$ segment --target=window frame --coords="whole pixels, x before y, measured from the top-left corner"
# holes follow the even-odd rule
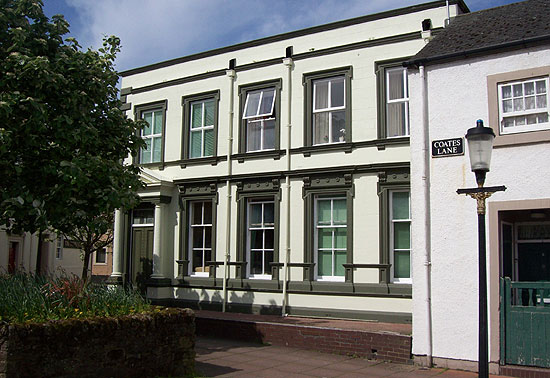
[[[246,268],[242,268],[243,264],[236,266],[236,278],[242,279],[246,278],[250,279],[259,280],[263,279],[278,280],[279,276],[278,268],[273,266],[270,268],[271,274],[254,277],[250,276],[250,260],[248,252],[249,239],[248,236],[248,206],[251,201],[265,201],[274,203],[274,231],[273,244],[274,248],[273,255],[273,263],[279,262],[280,205],[281,196],[280,189],[280,179],[273,179],[271,180],[260,180],[241,182],[237,182],[237,242],[236,261],[242,263],[246,263]]]
[[[340,276],[335,274],[336,267],[335,266],[335,254],[337,250],[343,250],[340,248],[335,248],[334,243],[334,234],[332,237],[332,245],[330,249],[332,257],[331,266],[332,275],[328,276],[321,276],[319,273],[319,255],[320,249],[318,244],[319,228],[329,228],[333,229],[340,228],[346,228],[346,256],[347,254],[347,233],[348,229],[347,218],[347,199],[345,195],[333,196],[335,195],[325,196],[319,194],[315,196],[314,203],[314,222],[313,220],[314,228],[314,260],[316,268],[315,271],[315,280],[322,282],[345,282],[345,267],[344,270],[344,275]],[[326,226],[319,226],[318,221],[319,201],[331,201],[331,224]],[[333,223],[334,211],[334,200],[342,200],[346,201],[346,225],[337,225]]]
[[[97,250],[94,254],[94,265],[107,265],[107,249],[105,246],[102,250],[104,254],[105,258],[105,261],[98,261],[98,258],[99,254]]]
[[[385,61],[375,62],[375,72],[377,79],[377,119],[378,139],[410,138],[410,105],[409,107],[410,94],[409,90],[407,68],[403,66],[403,62],[407,61],[411,57],[404,57]],[[387,113],[387,109],[389,94],[389,87],[387,82],[388,72],[399,68],[404,69],[404,76],[406,80],[406,84],[405,88],[408,95],[406,100],[407,126],[408,133],[405,135],[393,136],[388,136]],[[399,101],[392,100],[396,103]]]
[[[217,187],[216,183],[208,183],[204,184],[192,184],[180,186],[180,217],[179,221],[180,225],[180,236],[179,257],[176,261],[178,265],[178,279],[182,279],[185,277],[215,277],[215,269],[209,271],[207,275],[198,275],[192,274],[192,257],[190,233],[190,218],[192,214],[192,208],[191,204],[194,202],[212,202],[212,208],[211,250],[211,257],[214,262],[216,258],[216,232],[218,196]]]
[[[550,105],[549,91],[550,83],[549,76],[543,76],[539,77],[533,77],[497,83],[497,91],[499,118],[498,126],[500,135],[504,135],[517,134],[538,131],[550,130],[550,119],[545,122],[532,125],[527,124],[519,126],[512,126],[509,130],[505,130],[503,123],[505,118],[526,117],[530,115],[535,115],[543,113],[546,113],[547,118],[550,118]],[[536,81],[544,81],[546,89],[545,95],[546,99],[546,106],[545,111],[542,109],[537,109],[518,111],[517,112],[513,111],[505,116],[503,106],[504,99],[502,95],[502,87],[509,86],[513,87],[514,85],[521,84],[523,89],[525,83],[532,82],[536,91]],[[518,98],[525,99],[525,93],[520,97],[514,97],[512,88],[510,100],[512,101]],[[533,96],[535,99],[535,104],[537,95],[535,91]]]
[[[160,161],[145,163],[141,163],[141,152],[142,150],[141,147],[137,155],[133,161],[142,166],[164,166],[165,158],[165,145],[166,123],[167,100],[162,100],[134,106],[134,119],[143,119],[143,114],[149,112],[162,111],[162,124],[161,147],[161,152]],[[138,136],[143,139],[142,130],[138,130]],[[151,160],[153,157],[153,151],[151,151]]]
[[[393,281],[393,275],[392,239],[393,235],[391,229],[391,212],[392,210],[390,201],[391,193],[398,191],[409,191],[409,206],[411,206],[410,195],[411,190],[410,183],[410,174],[409,170],[402,169],[379,172],[378,177],[379,213],[379,230],[380,234],[379,253],[379,264],[392,264],[391,269],[381,269],[379,273],[379,281],[382,283],[393,283],[401,285],[412,283],[412,260],[411,263],[411,277],[408,282],[402,281]],[[413,221],[411,218],[411,228]]]
[[[247,277],[251,279],[264,279],[269,280],[273,278],[272,270],[271,266],[266,268],[265,259],[265,254],[268,249],[265,246],[265,230],[273,230],[274,235],[273,242],[275,243],[275,198],[272,196],[267,198],[259,197],[247,197],[246,243],[246,261],[248,262],[247,267]],[[260,227],[254,228],[254,231],[263,231],[263,244],[261,248],[264,274],[252,274],[251,271],[252,252],[251,243],[251,234],[252,228],[250,224],[251,208],[252,204],[262,204],[262,226]],[[274,221],[273,226],[267,226],[264,222],[264,212],[265,204],[273,204]],[[274,243],[272,251],[275,257],[275,245]],[[269,270],[269,273],[264,273]]]
[[[550,77],[550,66],[541,66],[537,67],[512,71],[490,75],[487,76],[487,89],[488,103],[489,125],[494,131],[496,136],[493,146],[496,148],[524,144],[529,144],[546,142],[550,142],[550,128],[542,130],[510,134],[502,134],[500,130],[500,118],[499,107],[498,84],[509,82],[532,79],[539,77]]]
[[[280,123],[281,113],[280,108],[281,104],[281,100],[282,78],[259,82],[241,85],[238,88],[240,106],[239,107],[239,134],[238,149],[239,155],[248,156],[253,156],[257,154],[270,153],[275,153],[280,150]],[[257,91],[269,89],[270,88],[275,88],[272,114],[275,122],[274,139],[274,146],[273,148],[248,151],[247,148],[248,141],[247,134],[247,121],[251,119],[266,119],[262,116],[253,117],[245,117],[245,111],[249,93]]]
[[[218,135],[219,113],[220,90],[212,91],[195,94],[184,96],[182,96],[182,108],[183,118],[182,136],[181,159],[188,162],[196,162],[205,161],[203,162],[217,161]],[[213,147],[213,152],[212,156],[191,157],[190,154],[191,132],[191,108],[193,103],[203,102],[203,108],[205,102],[210,100],[214,100],[214,119],[213,132],[214,136]],[[200,143],[204,145],[204,138]]]
[[[352,143],[352,92],[351,83],[353,75],[353,71],[352,66],[346,66],[327,70],[308,73],[303,74],[304,98],[304,146],[308,147],[321,148],[341,144]],[[344,141],[340,142],[331,142],[314,144],[314,113],[315,89],[315,82],[333,79],[331,78],[344,77],[344,108],[338,107],[338,111],[344,110],[345,128]]]
[[[214,208],[211,206],[212,215],[211,224],[204,223],[204,204],[209,203],[213,206],[212,200],[197,199],[193,199],[189,200],[188,207],[187,231],[188,237],[188,243],[187,247],[189,266],[189,276],[194,277],[209,277],[209,271],[204,270],[209,266],[205,262],[212,261],[214,256],[212,254],[212,242],[214,238],[213,233],[214,223]],[[201,250],[203,255],[202,272],[195,272],[193,269],[193,259],[195,247],[193,245],[193,226],[202,228],[202,235],[203,241]],[[193,214],[194,208],[193,204],[201,203],[201,224],[193,224]],[[206,246],[205,231],[208,226],[210,227],[211,238],[210,243],[211,247],[209,248],[211,257],[210,260],[205,259]]]
[[[63,243],[64,241],[64,237],[61,235],[57,235],[55,249],[55,256],[56,260],[62,260],[63,258],[63,253],[64,247]]]
[[[409,255],[409,278],[400,278],[395,276],[395,255],[396,249],[394,245],[395,223],[409,223],[409,239],[411,238],[411,227],[412,221],[411,216],[411,212],[410,189],[401,188],[399,189],[390,189],[388,194],[389,196],[389,214],[388,214],[390,234],[389,238],[390,256],[390,281],[393,283],[405,283],[412,284],[412,279],[411,240],[409,240],[409,245],[408,251]],[[408,206],[409,217],[406,219],[399,219],[397,220],[393,219],[393,193],[408,193],[409,197]]]
[[[303,269],[303,277],[304,281],[316,281],[320,282],[327,281],[346,282],[348,283],[353,282],[353,269],[349,269],[345,268],[345,274],[344,279],[319,279],[318,273],[317,239],[316,225],[317,219],[317,200],[319,197],[326,198],[346,198],[346,225],[347,229],[346,252],[346,264],[353,264],[353,206],[354,192],[353,175],[350,173],[345,173],[341,175],[319,176],[309,176],[303,177],[304,222],[304,255],[303,260],[305,264],[310,264]]]

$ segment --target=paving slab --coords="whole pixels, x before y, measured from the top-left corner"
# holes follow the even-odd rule
[[[464,378],[477,377],[476,373],[454,370],[435,368],[430,369],[417,366],[383,362],[354,357],[323,353],[305,349],[265,345],[255,343],[223,339],[208,338],[199,336],[196,341],[196,351],[197,355],[195,367],[197,377],[254,377],[265,378],[282,377],[286,378],[337,377],[353,378],[358,377],[449,377]]]

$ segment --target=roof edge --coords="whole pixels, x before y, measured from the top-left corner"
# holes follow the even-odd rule
[[[495,45],[492,45],[479,48],[456,52],[425,58],[415,59],[403,62],[403,66],[408,67],[416,67],[436,63],[441,63],[444,61],[451,61],[474,56],[487,55],[497,53],[501,51],[525,47],[542,44],[547,41],[550,41],[550,34],[531,38],[512,41]]]
[[[338,21],[306,28],[249,41],[205,51],[144,66],[119,72],[120,77],[125,77],[194,60],[200,59],[247,48],[280,41],[297,37],[340,28],[353,25],[406,14],[444,6],[447,2],[444,0],[434,1],[381,12]],[[470,13],[469,9],[463,0],[450,0],[449,4],[458,6],[463,13]]]

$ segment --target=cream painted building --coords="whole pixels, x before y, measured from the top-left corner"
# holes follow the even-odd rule
[[[140,132],[148,147],[133,160],[143,168],[142,178],[147,187],[140,193],[142,204],[129,213],[116,213],[112,282],[130,281],[147,290],[149,297],[163,304],[230,311],[342,317],[410,322],[412,311],[410,256],[411,217],[409,195],[410,180],[409,105],[407,71],[401,64],[425,46],[425,37],[441,32],[446,18],[469,11],[463,1],[436,1],[274,36],[138,68],[123,72],[121,98],[130,117],[145,119],[150,126]]]
[[[509,376],[529,376],[513,366],[518,365],[550,368],[550,198],[550,121],[549,81],[550,69],[550,10],[547,0],[530,0],[523,2],[458,16],[419,53],[408,62],[409,76],[411,136],[412,249],[413,299],[413,355],[434,360],[435,365],[476,370],[478,357],[478,241],[476,200],[456,193],[456,189],[476,187],[475,177],[470,168],[467,145],[463,155],[434,157],[431,147],[434,142],[464,137],[468,129],[476,126],[476,119],[482,119],[496,134],[486,186],[506,185],[506,191],[493,194],[487,201],[486,232],[490,370]]]

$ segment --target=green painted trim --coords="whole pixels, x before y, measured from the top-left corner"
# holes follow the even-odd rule
[[[343,76],[345,80],[345,142],[349,144],[352,140],[351,117],[351,79],[353,75],[353,66],[346,66],[303,74],[304,98],[304,127],[303,131],[304,135],[304,147],[310,147],[325,148],[330,144],[341,144],[339,143],[330,143],[319,145],[313,145],[313,82],[317,80],[340,76]]]
[[[385,78],[387,69],[403,66],[403,62],[404,62],[411,57],[403,57],[401,58],[388,60],[375,62],[374,66],[375,70],[377,89],[377,122],[378,138],[382,140],[390,140],[393,138],[387,139],[386,114],[386,83]],[[399,140],[404,137],[409,138],[409,136],[398,137]]]
[[[189,164],[193,164],[192,160],[202,160],[196,164],[206,163],[207,164],[217,164],[218,129],[219,119],[219,112],[220,90],[215,90],[186,96],[182,96],[182,120],[183,118],[181,157],[180,166],[184,167]],[[213,156],[197,158],[190,158],[189,153],[190,116],[190,111],[191,103],[199,101],[204,101],[214,99],[214,137]]]
[[[236,183],[237,189],[237,242],[236,261],[244,264],[236,267],[236,278],[243,279],[248,276],[246,265],[248,262],[246,258],[247,252],[247,238],[248,234],[247,225],[247,207],[249,199],[273,198],[274,202],[274,254],[273,258],[274,262],[279,261],[280,205],[281,196],[280,187],[280,180],[275,178],[269,181],[258,179],[245,181]],[[272,280],[278,280],[278,270],[272,267]],[[262,280],[248,280],[252,282]]]
[[[246,127],[246,122],[243,118],[244,107],[246,102],[246,97],[248,92],[268,88],[275,88],[275,102],[274,106],[275,122],[275,143],[274,150],[268,151],[274,153],[280,149],[280,121],[281,113],[280,109],[281,103],[282,78],[247,84],[239,85],[238,89],[239,103],[239,135],[238,150],[239,154],[247,155],[246,146],[247,142]]]
[[[426,3],[377,13],[340,21],[285,33],[224,47],[187,56],[173,59],[129,70],[123,71],[119,74],[124,77],[186,62],[240,50],[247,48],[264,45],[271,43],[331,30],[368,22],[383,19],[445,6],[445,1],[439,0]],[[448,2],[453,5],[457,5],[465,14],[470,11],[463,0],[452,0]]]
[[[132,157],[133,163],[139,164],[146,167],[158,166],[161,171],[164,167],[165,153],[165,146],[166,124],[167,99],[157,101],[138,105],[134,107],[134,120],[141,119],[142,112],[149,111],[158,110],[162,110],[163,123],[162,128],[161,160],[160,162],[155,162],[147,164],[140,164],[140,150],[136,156]],[[138,130],[138,135],[140,135]]]
[[[410,191],[410,170],[391,170],[381,171],[378,173],[379,213],[379,233],[380,237],[379,250],[379,260],[380,264],[390,264],[390,224],[389,191],[396,190],[405,189]],[[379,274],[380,283],[390,283],[392,278],[391,275],[391,269],[380,269]]]
[[[180,234],[180,239],[178,267],[178,280],[186,279],[198,279],[198,282],[203,282],[205,278],[199,277],[190,277],[190,264],[191,258],[189,248],[189,228],[190,206],[190,202],[203,202],[212,201],[212,228],[211,237],[212,257],[216,257],[216,235],[217,205],[218,201],[217,186],[214,182],[206,185],[188,185],[179,187],[180,195],[180,226],[179,230]],[[216,272],[210,272],[211,275]]]
[[[273,150],[259,151],[244,153],[242,153],[231,155],[232,160],[236,160],[240,163],[242,163],[246,160],[259,159],[270,159],[279,160],[281,157],[286,155],[286,150]]]

